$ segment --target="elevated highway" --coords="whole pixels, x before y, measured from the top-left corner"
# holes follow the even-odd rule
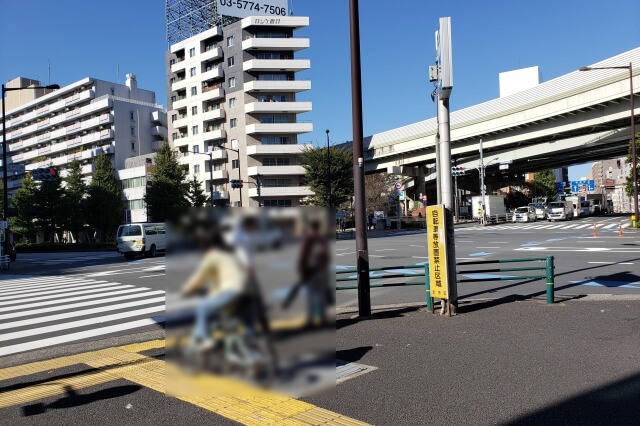
[[[512,179],[515,174],[582,163],[627,155],[630,136],[630,100],[629,73],[625,70],[597,70],[581,72],[577,70],[524,91],[459,110],[451,113],[452,164],[471,169],[479,166],[479,140],[483,140],[484,155],[489,183],[493,177],[504,182]],[[435,146],[437,127],[436,117],[365,138],[365,168],[367,173],[386,172],[416,177],[417,191],[422,192],[421,183],[435,180]],[[637,96],[640,91],[640,47],[590,65],[594,67],[618,66],[632,63],[634,67],[633,78],[636,118],[640,115],[640,103]],[[499,171],[497,165],[502,162],[511,162],[508,170]]]

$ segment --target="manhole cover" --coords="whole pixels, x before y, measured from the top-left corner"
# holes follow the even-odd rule
[[[375,370],[377,369],[377,367],[369,366],[362,364],[352,362],[348,362],[340,360],[336,360],[336,384],[339,384],[345,381],[359,376]]]

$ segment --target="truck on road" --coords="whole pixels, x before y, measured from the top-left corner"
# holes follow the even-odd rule
[[[484,203],[482,203],[482,196],[472,196],[472,211],[474,219],[481,219],[484,205],[484,213],[485,217],[489,217],[501,215],[506,215],[506,209],[504,201],[504,197],[495,195],[485,195]]]
[[[547,217],[548,221],[557,220],[572,220],[574,216],[573,202],[568,200],[562,201],[557,201],[549,203],[547,207]]]

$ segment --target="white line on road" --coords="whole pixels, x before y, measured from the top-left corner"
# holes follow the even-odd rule
[[[499,249],[502,247],[492,246],[479,246],[475,248],[482,249]]]
[[[136,306],[147,305],[157,303],[164,303],[166,297],[162,296],[156,298],[124,303],[120,304],[78,311],[52,315],[24,320],[0,324],[0,330],[20,327],[61,320],[103,312],[118,310]]]
[[[104,327],[60,336],[9,346],[0,347],[0,356],[3,356],[54,345],[109,334],[131,329],[152,325],[156,325],[165,321],[162,316],[157,318],[152,318],[139,320],[121,324]]]
[[[69,292],[72,287],[74,288],[79,286],[90,285],[94,288],[111,287],[109,286],[119,285],[119,283],[107,283],[103,284],[93,285],[93,283],[86,283],[84,284],[76,284],[68,286],[64,286],[64,289],[58,289],[54,290],[42,291],[36,290],[34,294],[41,295],[51,295],[59,293]],[[16,299],[27,298],[31,296],[34,291],[29,291],[18,294],[14,294],[10,296],[6,296],[0,297],[0,301],[6,301]]]
[[[390,251],[394,251],[397,249],[389,248],[387,249],[380,249],[374,250],[375,252]]]
[[[631,262],[607,262],[603,261],[599,262],[597,261],[593,261],[595,262],[587,262],[590,264],[611,264],[628,265],[632,265],[635,263]]]
[[[112,282],[113,286],[104,288],[85,290],[80,291],[70,290],[66,293],[60,293],[53,296],[48,295],[44,296],[33,297],[29,296],[22,299],[17,299],[5,302],[1,302],[0,306],[13,305],[24,303],[26,301],[30,302],[42,300],[49,300],[53,303],[55,303],[57,299],[69,297],[70,296],[88,294],[97,293],[114,290],[131,288],[135,286],[131,285],[122,285],[118,283],[113,283]]]
[[[138,277],[140,279],[144,278],[159,277],[165,276],[165,274],[157,274],[153,275],[146,275]]]
[[[412,256],[412,258],[419,259],[429,259],[429,257],[419,256]]]
[[[138,316],[147,315],[153,313],[165,311],[165,306],[155,306],[153,307],[131,311],[86,319],[62,324],[58,324],[26,330],[8,333],[0,335],[0,341],[7,341],[32,336],[65,330],[75,328],[83,327],[88,325],[104,323]]]
[[[424,248],[426,247],[423,245],[409,245],[409,247]]]
[[[0,290],[0,296],[22,293],[27,293],[35,291],[41,291],[50,290],[54,288],[64,288],[74,286],[105,283],[108,282],[103,280],[98,281],[98,280],[80,278],[78,279],[71,279],[67,281],[59,281],[55,283],[47,284],[34,284],[22,285],[6,289]]]

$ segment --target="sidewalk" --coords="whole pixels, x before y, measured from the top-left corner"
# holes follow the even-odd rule
[[[463,424],[635,424],[640,416],[640,300],[609,301],[592,299],[588,301],[573,300],[549,306],[537,301],[519,302],[512,301],[478,302],[461,306],[461,314],[452,318],[429,314],[422,309],[409,307],[375,313],[370,319],[359,320],[352,314],[339,315],[337,323],[337,359],[376,368],[337,385],[335,392],[310,398],[308,402],[375,425]]]

